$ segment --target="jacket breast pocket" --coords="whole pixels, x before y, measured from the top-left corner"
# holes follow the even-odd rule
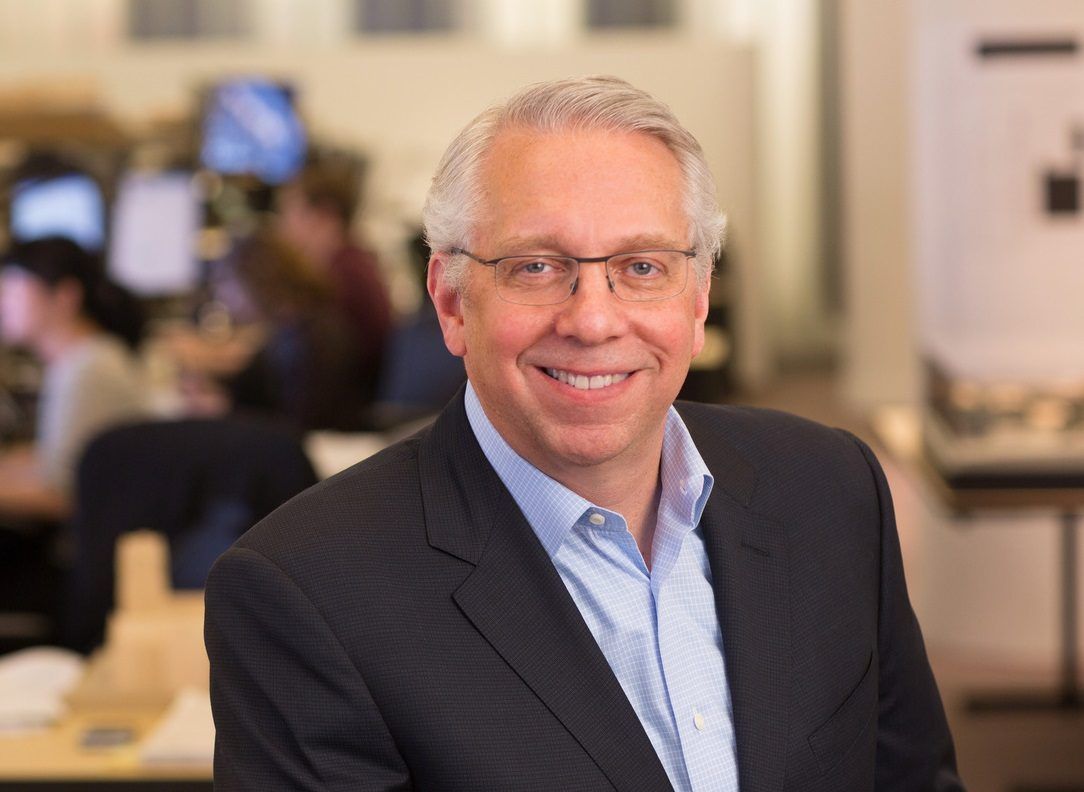
[[[844,758],[876,719],[877,706],[877,677],[871,652],[864,674],[858,683],[832,715],[809,735],[808,742],[823,773],[831,769]]]

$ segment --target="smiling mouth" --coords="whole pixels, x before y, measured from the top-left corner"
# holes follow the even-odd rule
[[[629,374],[625,373],[598,375],[589,376],[576,374],[566,371],[553,368],[546,368],[542,370],[550,377],[579,390],[592,390],[605,388],[618,383],[628,378]]]

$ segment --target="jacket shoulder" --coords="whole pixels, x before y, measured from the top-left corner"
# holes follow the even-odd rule
[[[776,410],[732,405],[715,405],[678,403],[678,409],[709,469],[731,471],[740,470],[749,482],[748,489],[759,494],[791,492],[798,490],[842,493],[846,490],[861,492],[863,496],[873,493],[871,467],[877,465],[875,458],[862,441],[849,432]]]
[[[424,436],[424,431],[398,442],[309,488],[288,501],[255,525],[238,540],[236,546],[248,548],[275,560],[309,552],[315,547],[326,551],[340,544],[362,541],[404,525],[421,525],[420,484],[418,469],[418,448]],[[380,525],[380,531],[371,530]]]
[[[680,401],[676,406],[694,438],[700,436],[724,440],[738,450],[755,457],[769,455],[773,457],[814,450],[852,452],[857,438],[847,431],[827,426],[799,416],[777,410],[736,405],[714,405]]]

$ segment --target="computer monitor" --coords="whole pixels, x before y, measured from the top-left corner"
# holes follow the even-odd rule
[[[96,181],[86,174],[69,173],[43,178],[26,179],[17,183],[13,191],[10,210],[10,228],[12,238],[17,241],[29,241],[49,236],[65,236],[91,251],[100,251],[105,243],[105,212],[102,192]]]
[[[260,78],[238,78],[221,83],[214,87],[206,100],[202,128],[201,162],[204,166],[219,173],[254,175],[269,184],[279,184],[293,177],[304,163],[307,146],[305,128],[295,109],[293,91],[289,86]]]
[[[161,172],[157,173],[129,173],[120,180],[112,215],[112,238],[108,259],[108,270],[111,278],[137,295],[148,297],[173,296],[191,291],[197,287],[200,275],[196,244],[201,222],[201,202],[193,186],[192,174],[187,172]]]

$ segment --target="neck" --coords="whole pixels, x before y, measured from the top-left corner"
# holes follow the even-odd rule
[[[651,553],[662,489],[660,477],[661,451],[661,434],[656,447],[652,453],[630,455],[630,459],[616,459],[597,465],[571,470],[543,471],[569,489],[593,503],[623,516],[647,566],[651,567]],[[643,482],[643,486],[630,486],[630,482]]]

